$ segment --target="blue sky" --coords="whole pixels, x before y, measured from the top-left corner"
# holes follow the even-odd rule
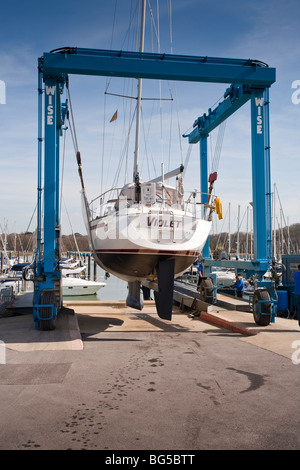
[[[45,52],[64,46],[132,50],[134,46],[133,32],[128,27],[131,13],[136,9],[137,0],[85,1],[52,1],[48,3],[33,0],[25,2],[17,1],[2,2],[0,21],[0,79],[6,84],[6,104],[0,104],[1,211],[0,216],[1,227],[6,219],[9,231],[26,231],[36,204],[37,166],[37,58]],[[300,222],[300,199],[299,190],[300,168],[300,104],[292,103],[292,82],[300,79],[300,54],[299,43],[300,5],[298,0],[252,0],[236,1],[172,0],[172,51],[177,54],[259,59],[276,68],[277,80],[270,91],[271,165],[272,185],[276,183],[286,219],[291,223]],[[70,87],[88,197],[93,198],[100,194],[101,160],[105,154],[104,185],[112,181],[124,141],[125,108],[129,109],[129,101],[104,94],[107,83],[105,78],[71,76]],[[143,105],[143,127],[146,131],[141,150],[141,164],[147,175],[148,164],[144,158],[144,141],[149,141],[150,168],[153,159],[162,153],[166,165],[171,160],[171,169],[185,160],[188,148],[186,139],[180,142],[178,128],[181,134],[191,127],[194,121],[222,97],[227,85],[214,84],[161,83],[161,97],[170,98],[170,88],[175,102],[165,102],[162,112],[158,103]],[[235,229],[235,215],[239,204],[243,215],[252,197],[251,180],[250,108],[247,104],[226,122],[215,191],[222,198],[224,215],[230,201],[233,220],[230,225]],[[80,201],[80,186],[71,139],[67,135],[62,216],[62,233],[71,233],[71,228],[65,211],[66,207],[74,231],[85,233]],[[170,52],[169,0],[159,0],[159,20],[160,52]],[[186,189],[199,188],[199,149],[196,145],[192,152],[186,179]],[[131,82],[115,79],[110,82],[108,91],[113,93],[125,90],[131,95]],[[152,50],[154,31],[147,20],[145,50],[157,52],[157,43]],[[159,85],[146,82],[143,87],[145,96],[160,96]],[[214,131],[209,138],[209,149],[213,155],[218,131]],[[153,16],[157,19],[157,0],[148,0],[153,7]],[[119,115],[117,122],[109,124],[109,120],[117,108]],[[107,137],[103,144],[104,121]],[[35,229],[35,217],[29,229]],[[219,221],[214,228],[219,230],[222,225]],[[153,134],[148,133],[151,121]],[[170,134],[172,145],[169,151]],[[171,121],[175,129],[170,130]]]

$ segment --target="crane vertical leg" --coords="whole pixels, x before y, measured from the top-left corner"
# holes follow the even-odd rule
[[[38,167],[37,190],[37,235],[36,258],[36,267],[37,269],[36,276],[39,277],[40,273],[39,271],[40,267],[41,247],[42,239],[42,160],[43,124],[43,91],[42,86],[43,82],[42,67],[42,62],[39,58],[38,67]]]
[[[45,141],[44,164],[44,240],[43,253],[36,272],[40,274],[35,282],[34,293],[34,304],[33,309],[36,326],[41,326],[42,329],[51,329],[54,327],[58,309],[61,301],[60,284],[60,275],[58,259],[59,235],[59,213],[58,206],[59,170],[58,166],[59,158],[59,137],[57,121],[57,116],[59,111],[59,98],[60,88],[54,79],[45,80]]]
[[[208,135],[201,135],[200,140],[200,177],[201,199],[201,203],[206,203],[208,196],[208,173],[207,150],[207,139]],[[203,258],[209,258],[209,237],[207,240],[203,248],[202,252]],[[203,216],[204,214],[204,207],[203,209]]]
[[[266,260],[270,258],[272,249],[271,228],[271,197],[269,135],[269,108],[268,95],[267,90],[254,90],[251,98],[252,146],[252,178],[253,200],[253,222],[254,244],[254,259],[259,260]]]
[[[263,266],[263,261],[271,259],[272,251],[271,209],[271,188],[270,165],[269,124],[269,98],[268,89],[258,89],[253,91],[251,99],[252,165],[253,209],[254,256],[255,261],[262,261],[261,266]],[[254,292],[253,302],[254,316],[256,323],[263,325],[267,325],[270,320],[274,323],[277,310],[277,296],[274,284],[274,281],[264,281],[262,276],[264,272],[260,270],[257,285],[258,289]]]
[[[57,105],[57,84],[50,80],[45,82],[45,108],[46,112],[45,127],[45,155],[44,178],[44,272],[47,273],[53,272],[56,263],[55,256],[55,242],[56,238],[55,233],[55,229],[57,221],[56,206],[57,202],[56,185],[57,172],[56,174],[56,165],[58,148],[56,123]]]
[[[57,118],[56,127],[56,144],[55,167],[55,199],[56,197],[55,204],[55,252],[56,268],[59,268],[59,261],[61,257],[61,242],[60,219],[60,147],[59,143],[61,134],[61,114],[60,85],[57,85],[56,98],[56,114]],[[62,293],[61,274],[55,281],[55,296],[57,305],[59,310],[62,306]]]
[[[269,90],[267,87],[264,91],[264,107],[263,112],[265,130],[264,133],[265,142],[264,140],[265,150],[266,176],[266,200],[267,211],[266,215],[267,223],[267,256],[269,259],[272,255],[272,200],[271,177],[271,173],[270,150],[270,140],[269,117]]]

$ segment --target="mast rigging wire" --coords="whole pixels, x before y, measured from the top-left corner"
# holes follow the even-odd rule
[[[217,139],[215,147],[214,154],[211,159],[211,173],[219,171],[218,170],[221,153],[224,137],[225,130],[227,121],[225,120],[219,125]]]
[[[81,183],[82,190],[85,194],[85,190],[82,172],[81,162],[81,158],[78,146],[77,136],[75,126],[75,122],[73,113],[72,102],[69,87],[69,83],[68,80],[66,86],[69,100],[69,104],[71,115],[71,122],[68,115],[67,116],[72,137],[74,148],[76,155],[78,170],[79,175]],[[73,130],[72,128],[73,125]]]

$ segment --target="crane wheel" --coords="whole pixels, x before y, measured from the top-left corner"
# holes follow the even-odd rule
[[[39,323],[40,329],[45,331],[54,330],[56,326],[56,322],[54,318],[51,318],[52,312],[52,308],[50,307],[41,307],[39,313],[39,315],[41,319]],[[54,291],[50,290],[46,290],[42,292],[41,297],[41,304],[44,305],[54,305],[55,303],[55,295]]]
[[[254,319],[257,325],[264,326],[269,325],[271,319],[272,311],[272,307],[271,300],[270,295],[268,291],[264,289],[255,290],[253,297],[253,313]],[[260,301],[264,301],[264,303],[259,303]],[[270,301],[270,302],[265,301]]]
[[[214,293],[214,288],[212,280],[210,278],[206,278],[201,281],[200,288],[200,299],[205,302],[209,303],[213,303]]]

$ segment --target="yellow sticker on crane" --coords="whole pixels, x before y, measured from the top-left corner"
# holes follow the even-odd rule
[[[218,213],[218,218],[221,219],[223,219],[223,213],[221,200],[220,198],[216,198],[215,202],[216,210],[217,215]]]

